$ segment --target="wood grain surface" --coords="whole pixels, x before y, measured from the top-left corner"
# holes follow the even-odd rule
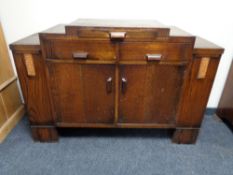
[[[80,21],[64,26],[57,26],[51,29],[11,45],[23,93],[27,106],[34,139],[41,141],[54,141],[58,139],[57,128],[71,127],[104,128],[174,128],[173,143],[195,143],[201,124],[208,99],[223,49],[207,41],[191,35],[175,27],[168,27],[110,26],[114,23],[104,26],[98,20],[100,26],[96,26],[89,21]],[[31,54],[35,69],[35,76],[27,76],[28,72],[23,59],[23,54]],[[111,32],[125,32],[124,38],[111,40]],[[157,59],[148,59],[148,55],[162,55]],[[36,42],[30,41],[33,37]]]

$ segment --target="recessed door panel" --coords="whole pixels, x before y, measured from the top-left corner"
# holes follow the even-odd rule
[[[121,84],[119,108],[119,123],[145,123],[168,124],[173,124],[175,120],[178,104],[180,100],[180,95],[182,90],[183,82],[185,71],[186,66],[177,64],[157,64],[134,65],[121,65],[120,70],[120,78]]]
[[[50,85],[51,89],[51,93],[53,103],[56,113],[57,121],[65,123],[112,123],[114,119],[114,90],[115,92],[114,83],[114,65],[96,65],[86,64],[54,63],[48,63]]]

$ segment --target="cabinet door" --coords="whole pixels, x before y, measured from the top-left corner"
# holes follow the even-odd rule
[[[182,88],[185,70],[186,66],[177,64],[159,64],[155,64],[137,65],[121,65],[120,70],[121,76],[120,74],[121,86],[120,92],[119,113],[119,123],[128,123],[169,124],[174,124],[179,101],[180,99]]]
[[[48,63],[50,85],[51,89],[51,95],[56,114],[57,121],[61,123],[113,123],[114,117],[114,90],[115,92],[114,83],[114,65],[96,65],[88,64],[66,63],[52,63]]]

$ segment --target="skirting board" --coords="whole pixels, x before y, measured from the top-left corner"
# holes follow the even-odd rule
[[[25,114],[25,110],[24,105],[21,105],[15,112],[3,125],[0,129],[0,143],[2,143],[7,136],[15,126],[18,122],[24,115]]]

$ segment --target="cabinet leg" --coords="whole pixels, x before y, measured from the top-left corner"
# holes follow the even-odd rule
[[[57,142],[59,138],[56,127],[52,126],[31,126],[32,136],[34,140],[34,141],[45,142]]]
[[[199,129],[198,128],[192,129],[194,128],[176,128],[176,130],[174,132],[172,140],[173,143],[182,144],[194,144],[196,142],[199,131]]]

